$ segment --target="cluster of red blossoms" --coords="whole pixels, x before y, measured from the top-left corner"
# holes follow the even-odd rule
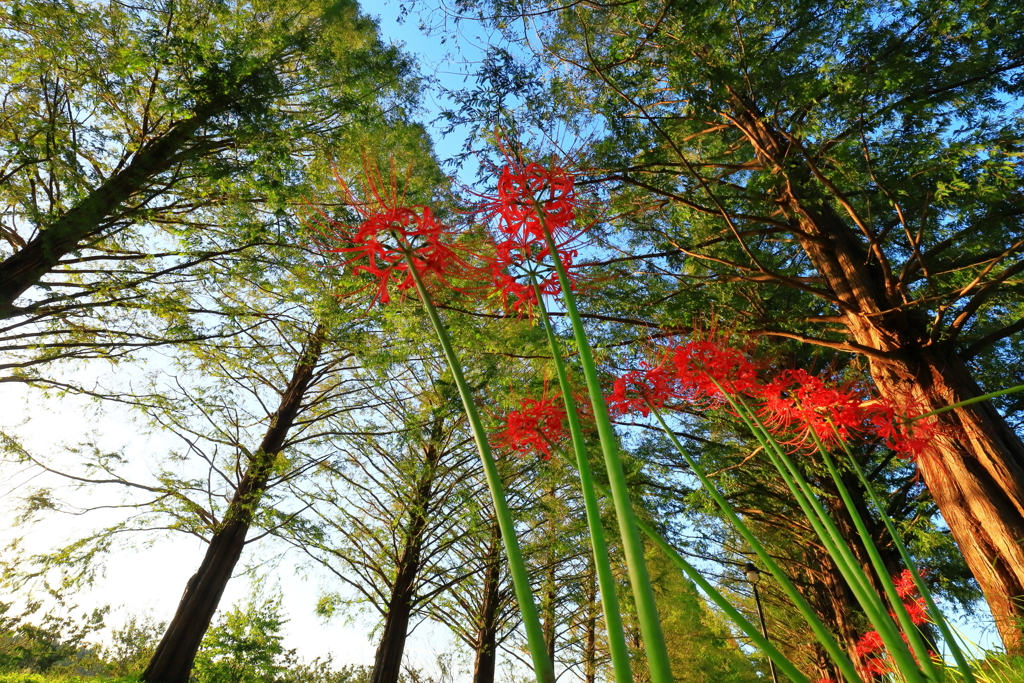
[[[873,397],[865,387],[855,384],[838,384],[801,370],[784,370],[765,383],[760,380],[755,365],[744,351],[728,346],[723,339],[696,339],[667,349],[660,363],[654,366],[646,364],[617,378],[607,399],[610,410],[619,415],[634,412],[647,416],[651,409],[680,403],[695,404],[708,408],[726,406],[728,397],[744,401],[779,441],[796,449],[815,449],[815,437],[826,445],[836,445],[840,439],[867,438],[884,443],[903,457],[916,457],[936,434],[934,420],[906,421],[923,411],[898,411],[890,401]]]
[[[881,637],[877,631],[869,631],[860,638],[855,647],[855,655],[862,660],[864,672],[871,676],[875,676],[890,673],[891,669],[887,661],[881,656],[884,646]],[[913,624],[919,626],[928,621],[927,607],[923,597],[917,594],[917,589],[909,570],[904,570],[894,581],[894,585]]]
[[[495,258],[490,265],[492,283],[505,308],[521,312],[528,311],[538,303],[531,281],[532,276],[543,294],[558,294],[561,290],[554,267],[546,263],[552,255],[545,236],[545,230],[550,234],[555,245],[556,256],[567,271],[571,269],[578,252],[569,247],[580,235],[570,229],[576,217],[577,200],[574,187],[575,177],[556,165],[548,168],[536,163],[521,165],[513,163],[503,167],[497,186],[497,197],[486,199],[481,207],[486,221],[496,220]]]
[[[565,438],[566,434],[563,425],[566,415],[564,408],[556,402],[557,396],[552,397],[543,396],[539,399],[523,399],[518,410],[511,411],[506,417],[506,427],[500,435],[498,440],[500,444],[522,455],[537,451],[546,459],[550,459],[550,448],[552,443],[556,443]]]
[[[455,265],[465,265],[450,246],[451,234],[427,206],[404,206],[393,189],[388,194],[382,190],[380,177],[374,173],[367,173],[367,182],[372,200],[368,202],[357,201],[351,191],[343,182],[339,184],[347,203],[364,219],[357,225],[353,226],[329,217],[321,211],[315,220],[309,221],[321,249],[326,253],[339,253],[349,255],[339,266],[344,267],[354,263],[353,272],[365,272],[376,280],[377,288],[373,301],[387,304],[390,300],[388,284],[394,279],[400,292],[405,292],[415,286],[409,263],[422,276],[433,275],[443,277],[452,273]]]
[[[523,165],[511,163],[501,171],[496,196],[484,197],[479,209],[486,221],[497,225],[493,256],[484,268],[505,309],[527,313],[538,302],[530,279],[536,280],[543,294],[556,294],[561,291],[556,274],[550,263],[552,255],[545,236],[545,229],[552,236],[557,258],[569,272],[578,253],[569,247],[580,235],[571,231],[577,204],[573,175],[558,166],[547,167],[534,163]],[[415,286],[411,266],[420,276],[434,275],[444,279],[457,269],[464,275],[474,270],[453,251],[453,233],[438,221],[427,206],[404,206],[394,187],[394,177],[390,193],[385,190],[379,174],[371,169],[366,178],[371,201],[359,202],[343,182],[338,184],[347,203],[363,220],[357,225],[350,225],[336,220],[321,212],[316,220],[310,221],[317,241],[324,252],[347,254],[341,266],[355,264],[352,271],[366,273],[376,281],[377,289],[373,302],[389,303],[388,285],[393,282],[402,293]]]

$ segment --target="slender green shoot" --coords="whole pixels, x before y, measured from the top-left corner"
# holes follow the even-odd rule
[[[433,326],[458,389],[466,415],[470,423],[484,470],[501,533],[517,598],[538,683],[555,683],[554,666],[547,654],[547,650],[537,608],[534,600],[527,570],[516,535],[514,522],[506,500],[500,475],[490,449],[485,430],[448,333],[436,310],[412,259],[408,254],[409,269],[422,305]]]
[[[538,302],[542,325],[545,331],[554,362],[564,403],[575,455],[575,466],[579,473],[581,490],[583,495],[593,554],[606,624],[609,649],[616,683],[632,683],[632,677],[628,652],[618,600],[596,494],[584,437],[565,364],[545,307],[542,293],[535,279],[531,277],[533,289]],[[569,461],[569,456],[562,452],[563,457]]]
[[[578,312],[568,275],[558,255],[558,249],[544,220],[542,211],[537,211],[562,292],[562,299],[571,322],[600,440],[635,604],[652,683],[673,683],[673,677],[653,591],[644,556],[644,547],[638,531],[629,493],[629,489],[619,454],[617,437],[608,414],[596,366],[582,322]]]
[[[861,683],[861,679],[848,655],[793,583],[710,480],[706,476],[703,469],[678,440],[659,411],[651,403],[647,404],[667,437],[687,463],[706,491],[710,494],[727,518],[748,544],[768,571],[778,582],[783,591],[800,613],[818,640],[830,656],[845,679],[850,683]]]
[[[775,645],[765,638],[759,629],[740,612],[694,567],[654,529],[638,517],[637,524],[641,531],[709,597],[740,629],[751,641],[758,648],[774,661],[781,671],[794,683],[809,683],[809,681]],[[573,459],[560,448],[555,447],[556,452],[571,465],[575,466]],[[611,495],[607,488],[596,482],[595,487],[601,494],[610,499]]]

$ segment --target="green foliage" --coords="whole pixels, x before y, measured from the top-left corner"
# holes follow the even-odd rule
[[[39,610],[39,604],[30,605],[23,614],[8,616],[11,605],[0,603],[0,671],[11,672],[73,672],[92,671],[98,664],[96,648],[87,642],[88,637],[104,626],[104,618],[110,608],[97,609],[77,619],[65,614],[76,608],[56,609],[46,613],[35,622],[29,620],[30,616]]]
[[[282,644],[282,629],[287,620],[282,614],[282,594],[278,591],[271,592],[256,590],[247,601],[235,605],[218,620],[207,633],[195,661],[192,677],[193,683],[273,683],[284,669],[285,650]]]
[[[129,616],[124,625],[118,629],[114,629],[111,635],[111,645],[103,650],[103,656],[109,668],[110,673],[116,676],[139,675],[145,668],[167,626],[164,622],[159,622],[148,616],[142,617],[133,614]]]
[[[659,549],[651,547],[647,553],[647,560],[675,681],[717,681],[732,683],[755,683],[760,679],[750,660],[739,648],[723,618],[708,608],[693,586]]]

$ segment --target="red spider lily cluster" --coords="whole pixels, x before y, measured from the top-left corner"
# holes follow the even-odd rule
[[[321,211],[309,222],[315,234],[314,238],[325,253],[337,253],[349,255],[339,266],[355,264],[351,271],[365,273],[374,278],[377,288],[372,302],[389,303],[388,284],[394,281],[399,291],[404,293],[415,285],[410,267],[423,277],[433,275],[443,278],[465,264],[451,247],[451,233],[434,215],[429,207],[417,205],[406,206],[393,186],[390,192],[383,191],[380,175],[372,170],[367,172],[366,182],[371,198],[369,202],[359,202],[345,183],[338,181],[345,202],[363,218],[356,226],[331,218]]]
[[[489,272],[490,284],[505,309],[528,314],[538,302],[532,281],[536,281],[542,294],[554,295],[562,291],[550,259],[556,258],[569,273],[578,252],[571,247],[580,234],[570,228],[576,217],[577,201],[574,176],[556,165],[547,167],[534,163],[524,165],[511,162],[501,172],[495,196],[483,197],[477,211],[486,222],[495,226],[494,254],[481,272]],[[374,278],[377,287],[373,302],[389,303],[389,284],[394,283],[401,293],[415,286],[411,267],[421,276],[439,276],[443,281],[457,266],[464,274],[474,270],[453,251],[450,231],[437,220],[428,206],[407,206],[395,188],[393,176],[389,192],[376,169],[369,168],[365,179],[371,201],[359,202],[344,182],[338,182],[345,202],[363,218],[356,226],[333,219],[322,212],[311,224],[317,241],[324,252],[348,255],[340,266],[353,265],[352,272],[362,272]],[[555,246],[553,255],[544,232],[550,235]]]
[[[615,380],[612,392],[607,399],[607,405],[612,415],[621,415],[637,411],[645,417],[649,416],[651,408],[660,409],[666,400],[674,394],[675,377],[671,371],[665,368],[663,364],[653,367],[645,362],[641,362],[641,368],[624,374]]]
[[[902,415],[890,401],[873,397],[865,387],[855,384],[839,384],[802,370],[784,370],[767,381],[760,381],[756,366],[742,350],[731,347],[722,339],[694,339],[666,350],[660,363],[627,373],[615,380],[608,402],[609,408],[618,415],[634,412],[647,416],[651,407],[659,408],[668,403],[698,404],[707,409],[727,405],[727,396],[744,401],[779,441],[795,450],[816,449],[815,438],[828,447],[852,437],[864,438],[883,443],[903,457],[912,458],[920,454],[937,432],[934,420],[907,421],[924,411],[904,410]]]
[[[506,427],[499,436],[499,443],[523,456],[531,452],[538,452],[546,459],[550,458],[550,448],[552,443],[556,443],[564,439],[566,435],[563,425],[566,415],[564,408],[556,402],[557,396],[551,398],[543,396],[539,399],[523,399],[518,410],[511,411],[506,417]]]
[[[547,168],[537,163],[531,163],[524,166],[516,165],[505,165],[497,185],[498,194],[494,209],[501,217],[501,231],[506,234],[522,234],[540,242],[545,241],[544,229],[557,236],[566,232],[576,217],[576,197],[574,185],[575,177],[558,166]]]
[[[883,641],[877,631],[869,631],[860,638],[855,647],[855,654],[862,659],[865,673],[871,676],[883,675],[891,672],[891,668],[887,661],[882,657]],[[925,601],[923,597],[917,593],[917,589],[909,570],[904,570],[893,582],[899,596],[914,626],[920,626],[929,620]]]
[[[490,265],[492,282],[504,308],[527,313],[538,303],[530,278],[536,281],[542,293],[552,295],[561,291],[555,270],[546,262],[557,257],[568,273],[578,252],[570,247],[580,234],[572,231],[571,226],[576,217],[577,200],[574,187],[575,177],[556,165],[548,168],[536,163],[522,165],[511,163],[503,168],[497,186],[497,196],[486,198],[481,207],[486,220],[495,220],[497,233],[494,258]],[[555,255],[551,252],[545,236],[546,229],[555,245]]]

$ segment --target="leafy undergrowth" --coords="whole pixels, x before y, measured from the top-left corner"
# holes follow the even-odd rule
[[[0,683],[115,683],[138,683],[138,677],[126,677],[112,678],[71,676],[63,674],[57,675],[51,675],[36,673],[0,673]]]

